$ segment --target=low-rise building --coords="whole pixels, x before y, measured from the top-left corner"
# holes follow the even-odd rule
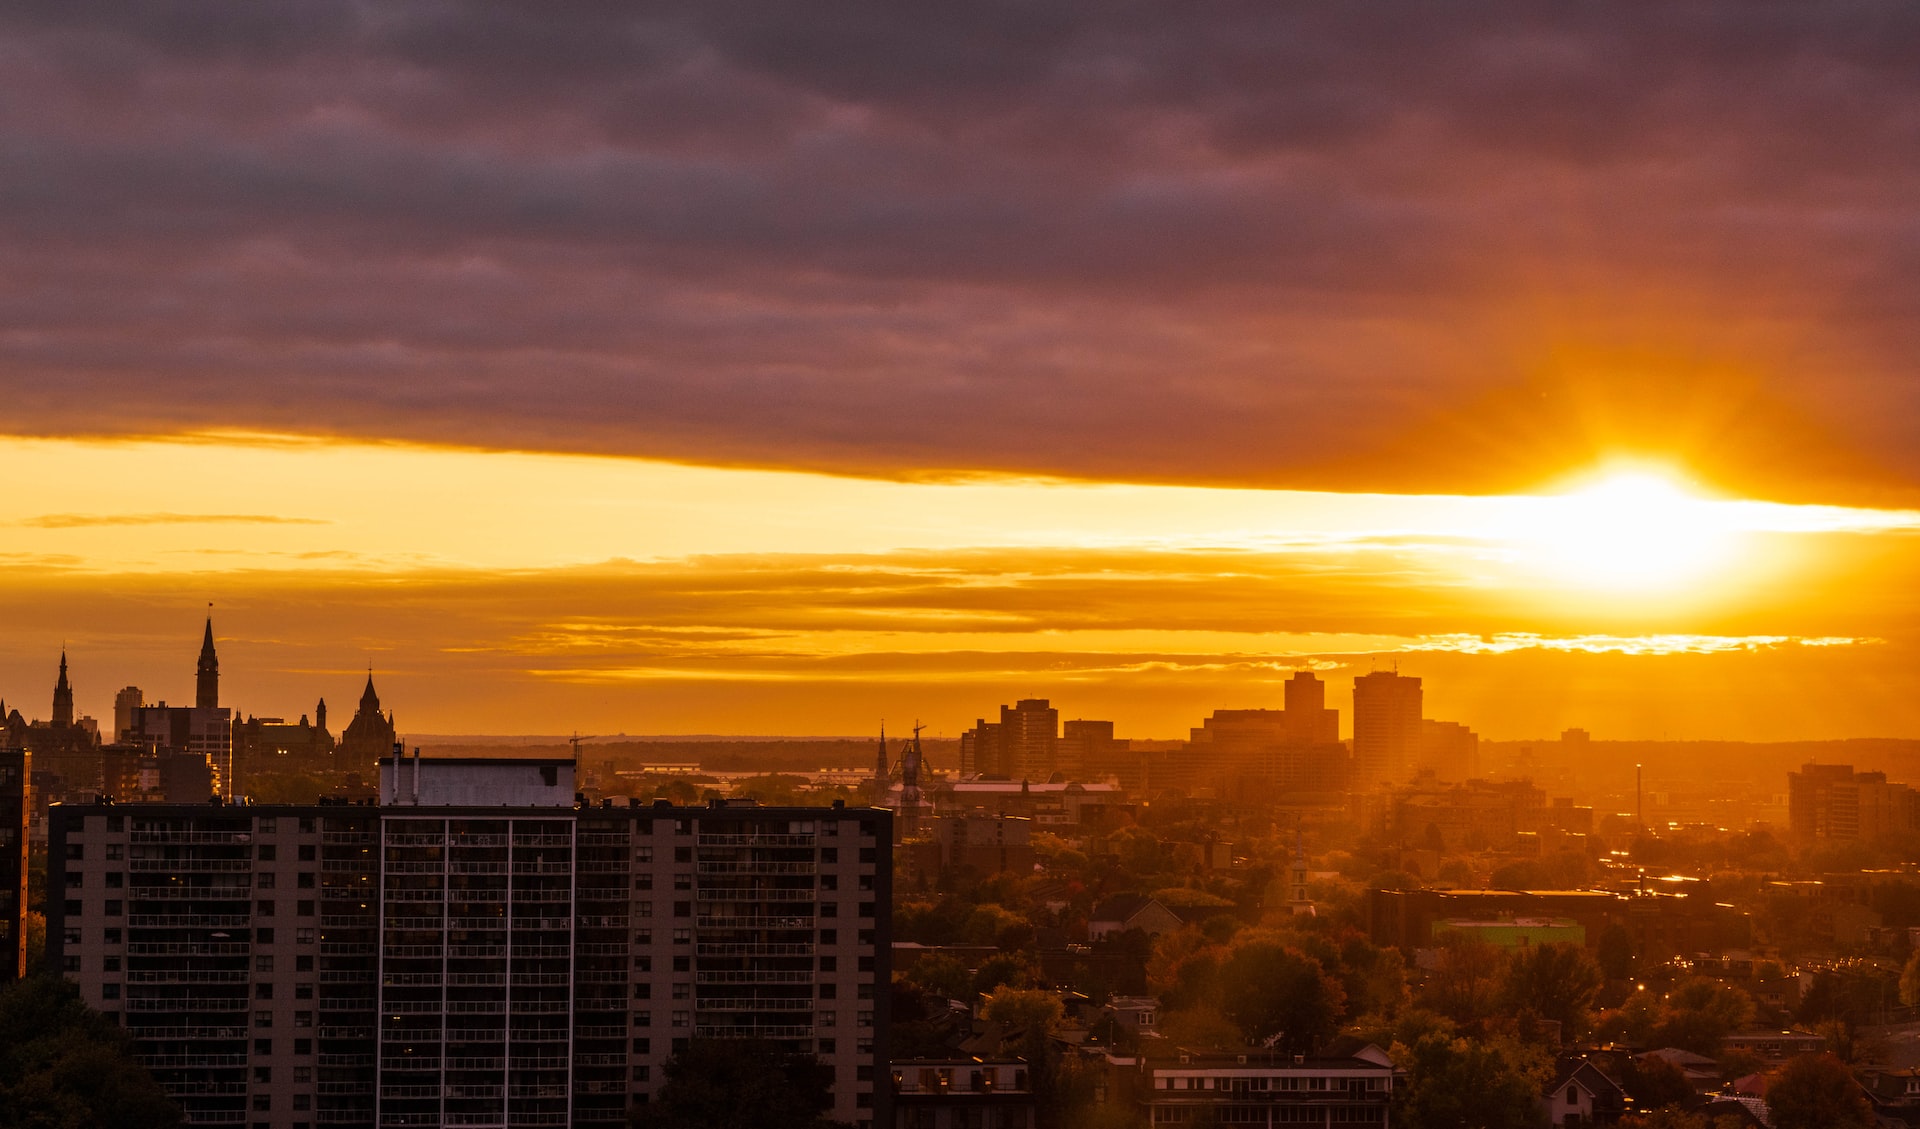
[[[1030,1129],[1035,1124],[1036,1106],[1026,1061],[1018,1059],[986,1059],[974,1057],[946,1059],[909,1059],[893,1061],[891,1071],[896,1129]]]
[[[1387,1126],[1395,1073],[1393,1061],[1377,1046],[1350,1041],[1316,1056],[1295,1056],[1261,1050],[1227,1051],[1180,1050],[1172,1055],[1110,1060],[1117,1076],[1110,1092],[1115,1099],[1135,1102],[1151,1126],[1185,1125],[1196,1122],[1238,1126]]]

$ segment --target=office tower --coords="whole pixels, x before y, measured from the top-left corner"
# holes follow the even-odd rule
[[[815,1054],[834,1074],[832,1119],[868,1126],[891,1121],[883,1055],[889,979],[890,815],[880,809],[711,807],[574,807],[572,760],[425,760],[415,757],[381,762],[380,806],[340,803],[293,807],[214,803],[62,806],[54,816],[49,930],[54,958],[92,1006],[118,1016],[139,1053],[197,1126],[615,1126],[663,1082],[663,1064],[687,1038],[759,1037]]]
[[[25,975],[26,959],[25,914],[28,901],[28,837],[31,812],[31,754],[23,748],[0,748],[0,984]]]
[[[1413,767],[1423,771],[1432,771],[1440,780],[1465,781],[1478,775],[1478,734],[1463,723],[1422,719],[1420,726]]]
[[[1374,672],[1356,678],[1354,686],[1354,733],[1353,746],[1355,787],[1372,787],[1402,778],[1408,773],[1420,734],[1423,708],[1421,680],[1391,672]]]
[[[1297,671],[1284,685],[1284,723],[1287,740],[1295,745],[1308,746],[1329,746],[1339,743],[1339,712],[1325,707],[1325,684],[1309,671]]]
[[[1112,777],[1118,777],[1124,786],[1137,788],[1141,782],[1141,757],[1131,752],[1131,740],[1115,738],[1113,721],[1074,719],[1063,722],[1063,732],[1059,745],[1059,764],[1071,780],[1096,781]]]
[[[144,695],[140,688],[133,686],[123,687],[116,695],[114,706],[114,721],[113,742],[126,741],[134,726],[134,716],[138,710],[144,706]]]

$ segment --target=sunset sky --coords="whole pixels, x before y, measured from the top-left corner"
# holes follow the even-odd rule
[[[0,11],[0,696],[42,718],[64,644],[84,711],[106,717],[120,685],[187,701],[202,615],[213,602],[227,705],[296,717],[323,695],[343,721],[370,664],[404,732],[860,733],[921,719],[948,736],[1016,696],[1041,696],[1135,736],[1181,736],[1211,708],[1271,705],[1294,668],[1319,669],[1344,713],[1351,676],[1389,664],[1427,679],[1428,712],[1506,739],[1584,725],[1600,737],[1920,736],[1920,9],[1884,3],[1607,5],[890,4],[104,3],[21,2]]]

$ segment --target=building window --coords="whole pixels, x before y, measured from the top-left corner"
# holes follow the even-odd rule
[[[823,956],[819,958],[819,965],[820,971],[827,972],[833,972],[837,971],[837,957],[833,956]]]
[[[124,845],[117,843],[111,843],[106,845],[105,852],[106,859],[110,861],[124,860]]]
[[[311,1095],[307,1094],[295,1094],[292,1099],[292,1108],[296,1111],[307,1111],[311,1109]]]
[[[650,945],[652,942],[650,929],[640,929],[635,932],[634,939],[634,943],[640,945]]]
[[[818,907],[818,916],[822,918],[832,918],[837,916],[837,904],[832,902],[821,902]]]
[[[304,889],[312,889],[316,887],[316,875],[312,872],[302,872],[297,875],[297,887]]]
[[[272,927],[262,927],[256,929],[256,943],[261,944],[269,944],[274,943],[275,937],[274,931]]]
[[[674,916],[682,918],[691,916],[691,902],[687,901],[676,901],[674,904]]]
[[[294,1017],[294,1025],[298,1028],[310,1028],[315,1024],[313,1019],[314,1013],[311,1011],[296,1011]]]
[[[120,997],[121,986],[116,983],[106,983],[102,985],[102,998],[106,1000],[118,1000]]]
[[[275,912],[275,903],[271,900],[259,900],[256,905],[256,916],[274,916]]]
[[[271,889],[275,888],[276,878],[275,874],[271,872],[262,872],[256,875],[256,884],[259,889]]]
[[[316,942],[316,932],[314,928],[310,927],[302,927],[296,929],[296,943],[309,944]]]
[[[79,871],[68,871],[65,875],[65,886],[69,889],[78,889],[83,886],[84,874]]]
[[[650,1065],[641,1064],[633,1067],[633,1081],[643,1083],[650,1081]]]
[[[837,1026],[837,1012],[824,1011],[817,1013],[816,1026],[827,1028],[831,1028]]]
[[[82,903],[80,899],[64,899],[63,904],[63,913],[70,918],[79,918],[82,914]]]
[[[837,875],[828,874],[819,876],[819,888],[823,890],[837,890]]]
[[[308,917],[316,916],[316,900],[300,900],[296,902],[296,910],[297,916]]]
[[[873,1027],[874,1023],[873,1011],[860,1011],[858,1014],[858,1027],[864,1029],[869,1029]]]
[[[649,874],[636,875],[634,888],[637,890],[648,891],[652,890],[653,886],[653,876]]]
[[[71,842],[66,845],[66,858],[69,860],[82,860],[84,856],[84,844]]]
[[[649,845],[636,847],[634,853],[634,859],[638,862],[651,863],[653,860],[653,848]]]
[[[252,1109],[257,1112],[267,1111],[271,1111],[271,1095],[264,1093],[252,1095]]]
[[[651,1012],[642,1010],[644,1011],[636,1011],[632,1013],[632,1022],[634,1027],[649,1027],[651,1023]]]
[[[271,1066],[257,1066],[253,1068],[253,1083],[262,1085],[271,1083]]]
[[[309,954],[304,954],[295,956],[295,972],[310,972],[314,970],[314,957]]]
[[[691,985],[684,983],[676,983],[672,985],[672,998],[676,1000],[685,1000],[690,999],[690,991]]]
[[[122,931],[118,928],[108,928],[103,931],[103,939],[106,944],[113,945],[117,945],[121,943],[122,939]]]
[[[258,1028],[270,1028],[272,1025],[272,1014],[271,1010],[259,1010],[254,1013],[254,1025]]]
[[[299,1055],[307,1055],[312,1053],[312,1039],[294,1039],[294,1054]],[[296,1067],[296,1081],[301,1081],[300,1072],[311,1068]]]
[[[686,863],[692,861],[692,848],[683,846],[675,848],[674,861],[677,863]]]
[[[644,917],[651,917],[653,913],[653,905],[650,900],[633,902],[635,916]]]
[[[835,1053],[836,1049],[836,1040],[831,1038],[827,1038],[818,1040],[818,1047],[820,1055],[831,1055]]]
[[[119,916],[123,914],[123,901],[116,899],[110,899],[105,902],[105,914],[108,916]]]
[[[255,971],[262,973],[271,973],[273,970],[273,956],[269,954],[262,954],[255,957]]]
[[[297,849],[298,861],[314,861],[316,858],[316,850],[313,844],[300,844]]]
[[[837,943],[837,930],[833,929],[821,929],[819,935],[820,943],[824,945],[832,945]]]
[[[821,863],[833,864],[837,862],[837,848],[829,847],[820,849]]]
[[[639,999],[650,999],[651,993],[651,984],[646,982],[642,982],[634,985],[634,998]]]
[[[636,971],[647,973],[652,971],[652,963],[650,955],[634,956],[634,967]]]
[[[691,942],[691,929],[687,928],[677,928],[673,930],[672,941],[677,944]]]
[[[277,861],[277,847],[272,844],[262,844],[258,849],[258,859],[261,861]]]
[[[116,815],[113,816],[108,816],[106,820],[107,830],[113,833],[124,832],[124,817]]]
[[[685,955],[678,955],[673,957],[673,971],[678,972],[685,972],[690,971],[690,957]]]
[[[121,957],[117,955],[108,955],[103,957],[103,971],[108,972],[117,972],[121,970]]]
[[[314,817],[300,817],[299,822],[299,831],[304,834],[312,834],[315,830],[315,822]]]
[[[822,983],[818,985],[818,998],[823,999],[834,999],[837,995],[837,986],[832,983]]]
[[[632,1049],[634,1054],[650,1054],[650,1038],[644,1037],[639,1037],[632,1040]]]
[[[692,874],[674,874],[674,890],[692,890]]]
[[[272,1054],[272,1039],[254,1039],[254,1054],[258,1056],[268,1056]]]
[[[273,999],[273,989],[274,985],[270,982],[263,982],[255,985],[255,998],[259,1000],[269,1000]]]
[[[690,1013],[686,1011],[674,1011],[671,1015],[671,1026],[675,1028],[687,1028],[690,1024]]]
[[[314,998],[315,992],[314,985],[310,983],[300,983],[295,986],[296,1000],[310,1000]]]

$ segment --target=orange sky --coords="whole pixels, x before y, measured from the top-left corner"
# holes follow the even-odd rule
[[[0,440],[0,475],[34,485],[0,501],[8,542],[0,675],[9,703],[43,713],[51,663],[66,642],[83,711],[105,714],[119,685],[138,684],[152,697],[185,695],[201,607],[215,602],[227,701],[252,714],[299,716],[321,695],[346,708],[370,662],[388,703],[414,732],[856,733],[920,718],[947,735],[1013,696],[1050,696],[1071,716],[1109,716],[1135,736],[1177,736],[1212,708],[1276,705],[1279,681],[1303,665],[1323,672],[1342,702],[1351,676],[1384,662],[1429,678],[1429,710],[1498,737],[1540,736],[1577,723],[1606,736],[1810,737],[1920,733],[1920,706],[1907,691],[1915,611],[1910,590],[1920,512],[1756,503],[1713,496],[1668,469],[1626,464],[1515,497],[1361,495],[1000,478],[916,483],[585,457],[229,434],[146,441]]]

